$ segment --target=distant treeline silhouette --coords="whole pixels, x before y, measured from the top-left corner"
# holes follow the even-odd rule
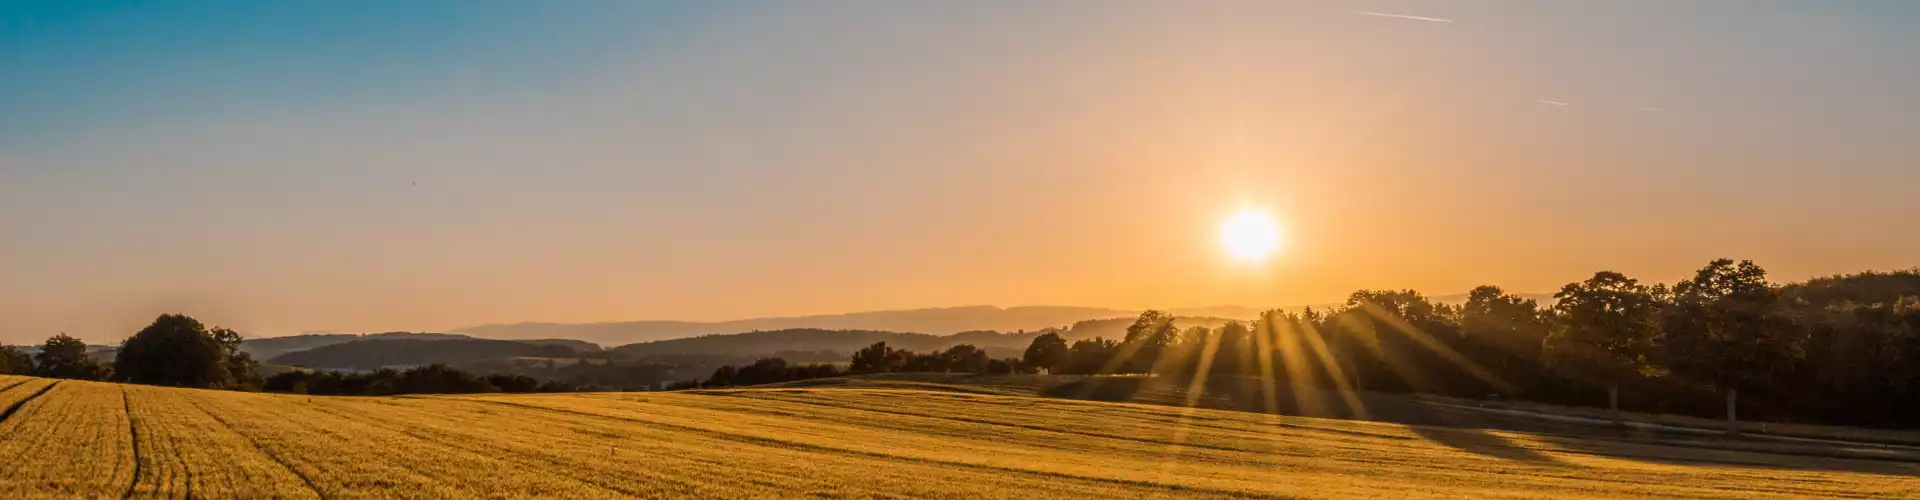
[[[478,376],[440,364],[436,364],[404,370],[381,369],[363,373],[292,371],[266,378],[264,387],[267,391],[299,394],[328,395],[377,396],[404,394],[429,394],[571,392],[576,389],[571,385],[554,381],[544,382],[524,375],[498,374]]]
[[[1769,282],[1765,270],[1752,262],[1717,259],[1675,284],[1646,284],[1617,272],[1603,271],[1563,287],[1548,306],[1489,285],[1475,288],[1460,305],[1439,303],[1413,290],[1365,290],[1354,292],[1343,305],[1323,310],[1270,311],[1254,322],[1179,327],[1174,316],[1151,310],[1132,320],[1120,338],[1088,337],[1070,343],[1055,330],[1038,334],[1019,359],[990,360],[971,344],[919,355],[877,342],[852,355],[846,374],[913,372],[1104,374],[1156,374],[1181,377],[1222,376],[1257,377],[1276,385],[1482,398],[1491,395],[1552,403],[1622,407],[1651,412],[1736,417],[1736,407],[1747,416],[1775,420],[1882,426],[1911,426],[1920,420],[1920,352],[1920,271],[1869,272],[1781,285]],[[779,376],[739,377],[745,369],[728,367],[709,379],[709,385],[750,385],[819,376],[789,367]],[[762,361],[784,367],[782,359]]]
[[[95,361],[84,342],[63,333],[48,338],[37,354],[30,356],[11,346],[0,346],[0,373],[83,380],[101,380],[165,386],[240,390],[259,390],[262,384],[258,371],[258,363],[239,349],[242,337],[232,330],[216,327],[210,329],[195,319],[179,314],[162,314],[150,325],[123,341],[111,363]]]
[[[367,395],[503,392],[565,392],[575,388],[565,382],[546,382],[524,375],[510,374],[474,375],[439,363],[405,370],[381,369],[366,373],[290,371],[262,379],[257,361],[241,350],[242,336],[227,328],[209,328],[189,316],[164,313],[148,326],[122,342],[111,364],[95,361],[85,343],[63,333],[50,338],[31,356],[16,348],[0,345],[0,373],[67,379],[109,381],[165,386],[252,391],[262,390],[322,395]],[[541,352],[555,349],[573,353],[569,347],[521,344]],[[453,347],[456,341],[442,341]]]
[[[891,348],[883,341],[856,352],[845,371],[832,364],[791,365],[785,360],[777,357],[763,358],[743,367],[721,366],[701,385],[708,387],[741,386],[765,384],[839,376],[845,374],[905,372],[1010,374],[1033,372],[1020,358],[991,359],[984,350],[968,344],[957,345],[942,351],[918,353],[908,350]]]
[[[1920,333],[1920,272],[1861,273],[1779,286],[1767,281],[1765,270],[1751,262],[1719,258],[1678,283],[1648,285],[1611,270],[1563,287],[1549,307],[1490,286],[1474,288],[1463,305],[1440,304],[1413,290],[1362,290],[1333,310],[1271,311],[1254,323],[1177,329],[1171,316],[1151,310],[1138,317],[1120,339],[1088,338],[1069,344],[1051,332],[1033,340],[1023,364],[1055,373],[1097,374],[1152,373],[1192,376],[1219,374],[1259,377],[1281,385],[1474,397],[1493,395],[1555,403],[1625,406],[1642,411],[1735,417],[1735,402],[1750,415],[1768,419],[1885,426],[1912,426],[1920,417]],[[856,355],[854,372],[910,370],[890,362],[875,369]]]

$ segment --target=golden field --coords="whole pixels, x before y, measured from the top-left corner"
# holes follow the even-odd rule
[[[1808,497],[1895,498],[1920,496],[1920,466],[1906,460],[1870,460],[1742,451],[1689,442],[1674,446],[1624,439],[1433,427],[1136,404],[958,392],[869,388],[792,388],[653,393],[367,397],[316,397],[196,390],[0,376],[0,457],[0,498],[140,497],[277,498],[617,497],[1179,498],[1407,498],[1411,497],[1618,498],[1677,497],[1762,498]]]

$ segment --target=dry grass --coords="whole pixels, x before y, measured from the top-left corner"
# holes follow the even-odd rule
[[[0,498],[136,496],[247,498],[644,497],[1138,498],[1143,497],[1481,497],[1580,498],[1689,497],[1763,498],[1818,497],[1898,498],[1920,495],[1920,469],[1906,462],[1819,458],[1543,435],[1264,415],[1251,413],[975,393],[882,389],[777,389],[668,393],[436,396],[390,398],[300,397],[63,381],[40,393],[51,381],[0,376],[0,409],[24,402],[0,424]]]

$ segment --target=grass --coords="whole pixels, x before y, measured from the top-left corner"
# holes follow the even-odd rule
[[[288,396],[0,377],[0,409],[20,403],[0,424],[0,498],[143,497],[283,498],[614,497],[1034,498],[1039,497],[1320,498],[1393,497],[1616,498],[1687,497],[1760,498],[1820,497],[1893,498],[1920,496],[1920,469],[1904,461],[1839,459],[1553,435],[1268,415],[1255,413],[1017,395],[1020,381],[968,390],[923,390],[935,382],[906,380],[878,381],[921,388],[819,387],[645,393],[431,396],[381,398]]]

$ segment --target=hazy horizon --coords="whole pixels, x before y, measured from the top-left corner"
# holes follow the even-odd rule
[[[1673,282],[1716,257],[1756,260],[1778,281],[1920,265],[1920,196],[1920,86],[1920,4],[1853,2],[1494,4],[1467,2],[976,2],[948,4],[825,2],[344,2],[312,3],[0,3],[0,239],[0,343],[36,343],[62,330],[97,344],[118,340],[168,311],[267,337],[310,331],[438,331],[490,323],[740,319],[978,304],[1075,304],[1134,310],[1227,304],[1288,305],[1340,302],[1352,290],[1393,288],[1444,296],[1484,284],[1543,294],[1607,268],[1650,282]],[[1279,225],[1279,247],[1237,260],[1216,237],[1224,219],[1253,209]]]

